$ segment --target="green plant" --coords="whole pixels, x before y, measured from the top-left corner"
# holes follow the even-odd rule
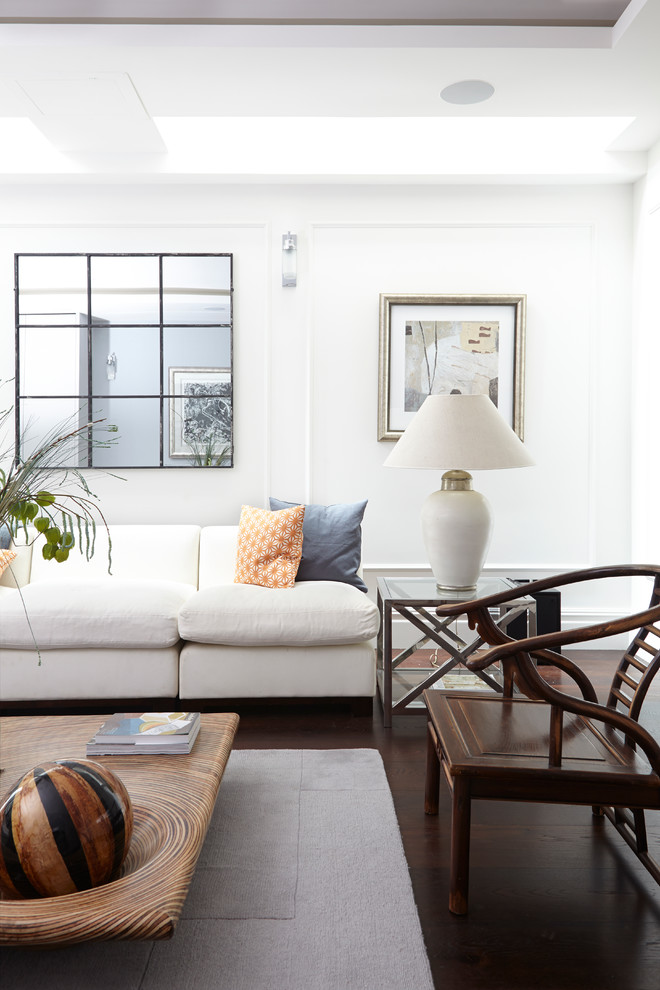
[[[6,524],[15,539],[22,528],[27,542],[43,537],[42,555],[45,559],[63,563],[75,545],[89,559],[93,555],[97,522],[107,525],[96,496],[90,489],[84,476],[78,469],[61,467],[76,458],[81,441],[97,447],[107,447],[115,441],[102,435],[116,432],[116,426],[101,426],[105,421],[100,419],[72,428],[73,416],[46,435],[25,460],[17,460],[13,447],[0,456],[0,463],[10,463],[7,469],[0,467],[0,525]],[[12,408],[0,412],[0,431],[10,420]],[[37,532],[30,535],[29,525]],[[111,565],[110,548],[108,570]]]
[[[220,466],[222,462],[231,458],[232,449],[231,444],[227,443],[218,449],[217,446],[217,438],[215,433],[211,433],[201,441],[192,440],[188,441],[192,451],[191,458],[192,464],[199,467]]]
[[[25,460],[18,460],[13,446],[0,454],[0,464],[10,464],[4,468],[0,466],[0,527],[6,525],[14,539],[23,528],[26,543],[43,537],[42,555],[47,560],[63,563],[76,543],[74,528],[78,531],[78,548],[89,560],[94,553],[97,519],[104,525],[108,534],[108,572],[111,572],[111,541],[106,520],[98,504],[98,498],[90,489],[82,473],[76,469],[61,467],[75,458],[81,441],[96,447],[107,447],[114,442],[114,438],[103,438],[102,434],[116,433],[117,427],[110,425],[102,427],[102,418],[71,429],[74,416],[50,432]],[[41,654],[34,635],[21,589],[17,586],[40,665]],[[7,429],[13,409],[0,411],[0,436]],[[34,534],[28,529],[33,526]]]

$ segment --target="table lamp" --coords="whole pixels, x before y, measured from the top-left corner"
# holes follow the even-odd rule
[[[490,398],[485,395],[429,395],[385,461],[386,467],[444,470],[441,489],[429,495],[422,507],[422,531],[427,554],[439,590],[469,592],[474,591],[488,550],[492,529],[492,514],[487,498],[472,489],[472,478],[467,470],[488,470],[531,466],[534,462],[524,445],[498,412]]]

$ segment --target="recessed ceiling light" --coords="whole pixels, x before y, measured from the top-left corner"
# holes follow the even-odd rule
[[[449,85],[442,90],[440,94],[441,98],[448,103],[464,105],[480,103],[489,99],[494,93],[494,88],[490,83],[480,80],[464,80]]]

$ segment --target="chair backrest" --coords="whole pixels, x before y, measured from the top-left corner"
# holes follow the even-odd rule
[[[620,711],[632,718],[638,720],[641,707],[654,677],[660,667],[660,627],[658,623],[649,622],[637,631],[622,658],[614,674],[606,705],[615,710]],[[660,603],[660,575],[656,575],[650,601],[649,608],[657,607]]]

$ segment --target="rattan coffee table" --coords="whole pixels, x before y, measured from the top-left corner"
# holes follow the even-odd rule
[[[99,940],[153,940],[171,938],[180,915],[204,839],[240,718],[234,714],[203,714],[201,730],[190,755],[118,756],[95,757],[123,780],[132,799],[135,820],[131,846],[119,879],[98,888],[62,896],[29,900],[0,900],[0,945],[56,945]],[[104,719],[97,715],[0,718],[0,798],[5,794],[28,769],[44,760],[85,757],[85,744]]]

